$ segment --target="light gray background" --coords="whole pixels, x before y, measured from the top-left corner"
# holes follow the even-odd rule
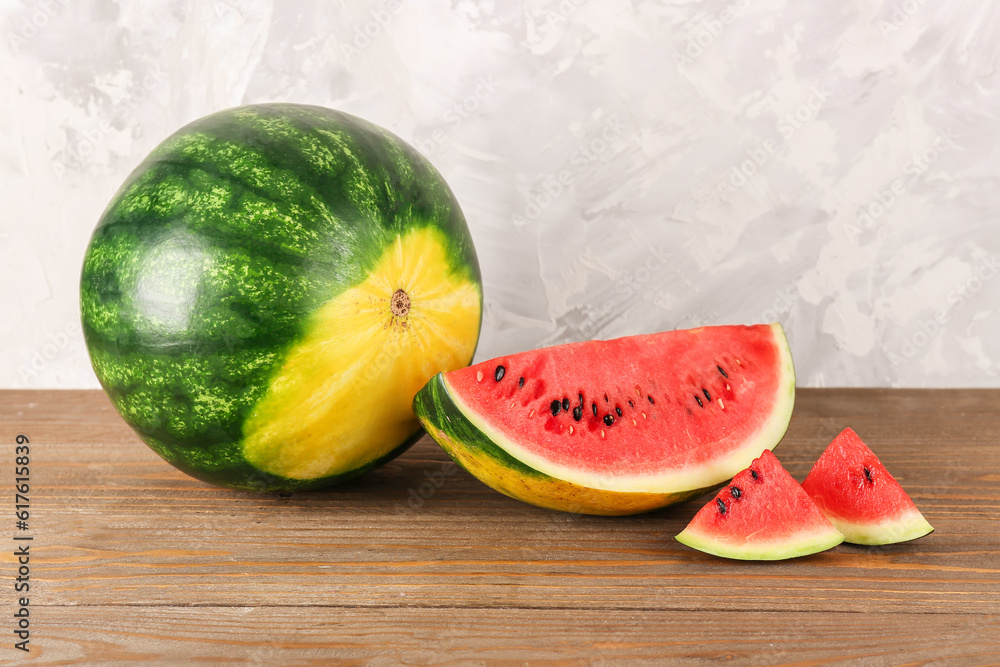
[[[183,124],[215,110],[251,102],[294,101],[340,108],[385,126],[427,153],[455,190],[470,223],[485,276],[486,312],[478,359],[558,342],[710,324],[781,320],[789,333],[800,385],[995,386],[1000,365],[1000,321],[997,316],[1000,191],[999,6],[991,0],[799,2],[746,0],[670,3],[615,0],[514,1],[416,0],[361,2],[235,0],[134,2],[49,0],[0,3],[0,202],[0,387],[96,387],[79,331],[77,297],[81,256],[101,210],[128,173],[151,148]]]

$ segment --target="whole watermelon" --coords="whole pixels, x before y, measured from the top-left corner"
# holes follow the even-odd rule
[[[81,285],[82,327],[95,372],[119,413],[151,448],[173,465],[199,479],[236,489],[285,492],[328,486],[364,472],[396,456],[421,435],[410,406],[414,395],[432,375],[469,364],[478,341],[482,304],[481,274],[466,222],[451,190],[431,164],[398,137],[361,119],[321,107],[267,103],[226,110],[195,121],[165,140],[133,171],[104,212],[85,254]]]

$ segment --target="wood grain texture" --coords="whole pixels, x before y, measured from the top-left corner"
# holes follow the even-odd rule
[[[994,516],[1000,479],[1000,390],[941,390],[801,389],[789,432],[775,453],[799,481],[834,435],[849,424],[864,438],[908,491],[937,531],[914,542],[882,547],[840,546],[816,556],[776,563],[744,563],[721,560],[686,548],[673,540],[706,498],[642,516],[618,518],[576,516],[534,508],[493,492],[458,468],[426,437],[394,463],[330,492],[271,497],[217,489],[187,477],[160,460],[123,425],[101,392],[0,392],[0,436],[13,512],[13,446],[17,432],[32,438],[32,652],[27,657],[2,642],[0,660],[32,658],[42,664],[97,662],[259,661],[317,665],[333,660],[371,664],[501,663],[540,660],[569,664],[697,663],[727,661],[736,664],[998,664],[1000,654],[1000,525]],[[15,596],[9,583],[2,585],[3,618],[11,619]],[[11,547],[0,558],[7,583],[15,566]],[[8,635],[14,624],[0,622],[0,634]]]
[[[887,665],[958,662],[965,664],[1000,662],[1000,629],[997,616],[982,618],[973,626],[966,615],[913,615],[905,625],[890,617],[871,618],[857,614],[817,614],[713,612],[554,610],[440,608],[436,609],[316,607],[305,613],[299,607],[181,608],[146,606],[124,615],[113,605],[78,609],[59,607],[45,614],[44,624],[50,634],[36,664],[116,662],[123,664],[208,662],[214,664],[242,661],[287,665],[352,664],[521,664],[538,661],[563,665],[604,664],[702,664],[706,663],[827,665],[840,664]]]

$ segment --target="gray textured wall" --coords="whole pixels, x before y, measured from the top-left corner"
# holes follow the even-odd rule
[[[0,386],[96,386],[78,330],[77,283],[84,246],[103,207],[131,168],[160,140],[186,122],[218,109],[250,102],[288,100],[336,107],[384,125],[423,150],[452,184],[470,221],[485,274],[487,307],[479,359],[539,345],[704,324],[781,320],[789,333],[801,385],[995,386],[1000,365],[998,249],[1000,102],[1000,8],[990,0],[819,3],[747,0],[672,3],[611,0],[476,2],[449,0],[355,2],[236,0],[123,2],[42,0],[0,3],[0,190],[4,207],[0,222]]]

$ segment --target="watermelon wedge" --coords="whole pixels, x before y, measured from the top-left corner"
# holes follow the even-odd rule
[[[834,439],[817,461],[802,485],[817,505],[845,536],[848,543],[869,545],[880,545],[912,540],[932,532],[933,528],[922,515],[908,495],[871,450],[852,429],[847,428]]]
[[[823,514],[801,487],[783,467],[771,451],[767,450],[745,470],[736,475],[727,487],[723,488],[716,497],[702,508],[676,539],[686,545],[710,554],[733,559],[750,560],[778,560],[808,555],[828,549],[842,542],[845,538]]]
[[[414,398],[413,409],[427,431],[457,462],[489,486],[505,494],[542,507],[580,513],[616,515],[648,511],[698,495],[728,479],[766,449],[776,446],[787,428],[794,400],[794,370],[787,342],[780,324],[749,326],[721,326],[569,344],[505,356],[435,376]]]

